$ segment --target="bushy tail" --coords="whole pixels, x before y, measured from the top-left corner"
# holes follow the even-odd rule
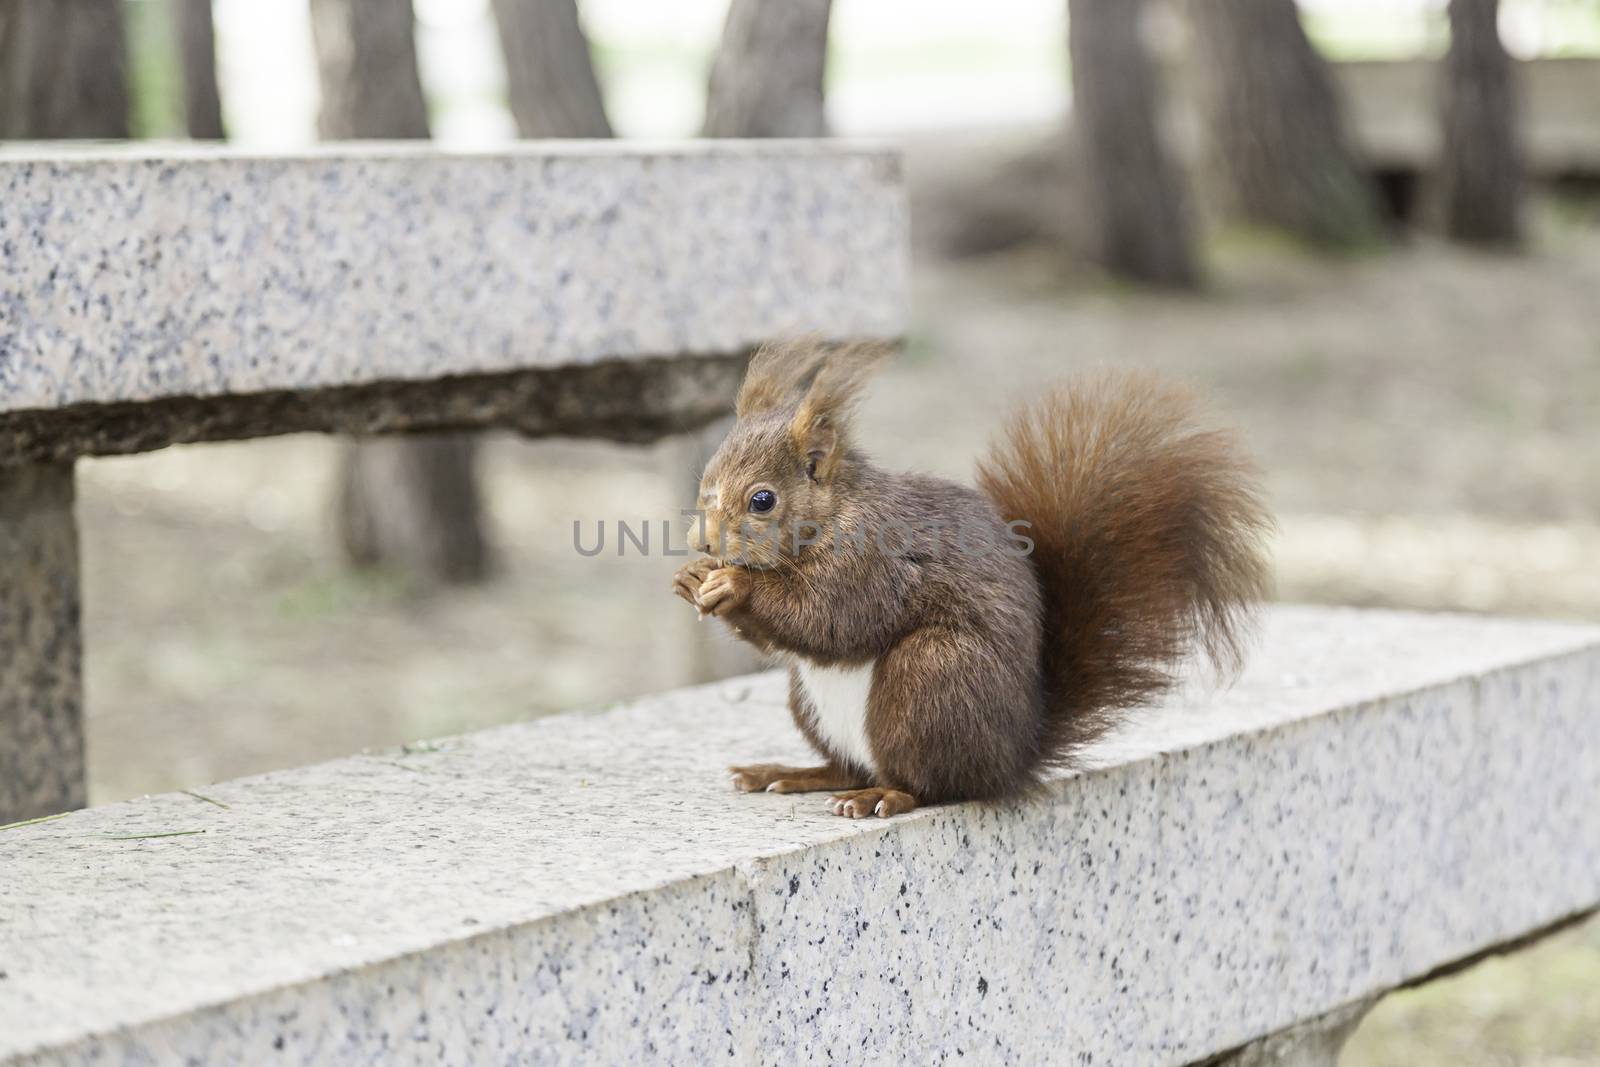
[[[979,469],[979,482],[1006,520],[1029,520],[1034,562],[1046,605],[1044,666],[1051,714],[1042,748],[1051,764],[1069,763],[1075,752],[1121,720],[1124,710],[1150,702],[1174,685],[1178,665],[1197,648],[1226,676],[1240,669],[1254,607],[1268,592],[1271,580],[1263,542],[1275,526],[1263,502],[1255,470],[1232,433],[1203,425],[1197,400],[1189,390],[1149,375],[1105,372],[1069,381],[1018,412]]]

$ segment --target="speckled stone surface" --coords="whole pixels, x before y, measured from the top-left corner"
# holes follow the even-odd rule
[[[74,515],[74,478],[71,464],[0,468],[0,824],[77,808],[85,804],[78,546]],[[5,865],[0,864],[0,882],[6,878]]]
[[[818,142],[717,142],[662,145],[546,141],[484,155],[453,153],[428,146],[343,146],[295,157],[251,157],[216,148],[87,149],[29,146],[0,150],[0,412],[171,397],[228,395],[586,364],[609,358],[736,353],[764,340],[812,330],[839,337],[899,337],[907,300],[906,211],[897,155],[887,149]]]
[[[1014,805],[928,809],[892,820],[851,823],[825,814],[821,796],[734,795],[721,770],[731,760],[804,758],[771,674],[673,694],[600,713],[558,717],[431,745],[216,785],[202,798],[175,794],[101,808],[0,835],[0,1063],[917,1063],[1186,1064],[1331,1011],[1600,903],[1600,631],[1564,625],[1330,610],[1277,609],[1245,679],[1224,693],[1193,689],[1096,751],[1094,766]]]

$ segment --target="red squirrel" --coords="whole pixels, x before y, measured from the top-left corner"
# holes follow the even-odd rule
[[[1143,373],[1103,373],[1079,377],[1039,396],[1012,417],[991,453],[978,464],[977,490],[934,477],[884,472],[851,444],[852,410],[887,347],[806,342],[765,347],[754,355],[737,397],[736,423],[704,471],[692,544],[706,555],[679,568],[674,593],[789,665],[789,705],[795,724],[825,762],[812,768],[761,764],[730,768],[739,791],[832,792],[832,813],[853,818],[899,815],[921,804],[1006,797],[1026,788],[1176,683],[1179,664],[1197,649],[1222,673],[1237,671],[1254,609],[1270,585],[1264,542],[1272,527],[1255,471],[1232,434],[1205,425],[1190,391]]]

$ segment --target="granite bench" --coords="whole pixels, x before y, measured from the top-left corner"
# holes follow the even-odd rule
[[[889,150],[814,142],[716,142],[667,147],[545,142],[486,154],[459,154],[424,146],[347,146],[290,157],[246,156],[220,149],[11,146],[0,150],[0,711],[0,822],[58,811],[84,803],[77,550],[73,514],[73,462],[78,456],[133,452],[175,444],[312,430],[364,434],[503,426],[530,435],[584,435],[643,442],[703,424],[728,411],[744,358],[760,342],[810,331],[842,338],[897,338],[904,330],[907,299],[907,221],[897,156]]]
[[[822,796],[736,795],[722,770],[731,759],[803,757],[777,674],[748,677],[590,714],[576,714],[96,809],[0,831],[0,1064],[928,1063],[1181,1065],[1201,1062],[1333,1064],[1340,1039],[1372,998],[1536,936],[1600,906],[1600,628],[1333,609],[1277,608],[1241,683],[1220,693],[1194,686],[1093,752],[1087,767],[1014,804],[935,807],[890,820],[847,821],[826,813]]]

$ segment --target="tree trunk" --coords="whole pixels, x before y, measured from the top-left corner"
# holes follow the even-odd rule
[[[488,554],[481,528],[481,503],[475,473],[476,438],[467,434],[440,434],[411,437],[369,439],[350,443],[345,450],[338,489],[341,532],[348,559],[362,566],[392,565],[430,581],[469,582],[483,578],[488,568]]]
[[[1230,209],[1245,221],[1284,229],[1320,245],[1354,246],[1382,239],[1383,227],[1374,190],[1348,143],[1332,73],[1312,47],[1301,24],[1295,0],[1190,0],[1203,116],[1209,135],[1211,159]]]
[[[1182,179],[1161,141],[1155,74],[1141,35],[1143,0],[1069,0],[1069,45],[1073,91],[1073,117],[1077,149],[1082,158],[1088,212],[1101,265],[1114,274],[1143,282],[1182,288],[1194,288],[1200,279]]]
[[[0,139],[124,139],[130,136],[127,39],[121,0],[0,0]]]
[[[414,38],[415,21],[411,0],[311,0],[312,28],[322,92],[319,132],[327,140],[372,139],[427,139],[430,134]]]
[[[1445,231],[1454,240],[1488,245],[1515,246],[1521,239],[1522,156],[1519,138],[1515,71],[1498,33],[1498,0],[1450,0],[1451,45],[1445,62],[1442,109],[1443,133],[1440,191]]]
[[[226,140],[218,82],[212,0],[174,0],[176,7],[174,14],[177,42],[183,73],[185,119],[188,135],[195,140]]]
[[[481,578],[489,569],[489,554],[482,528],[482,506],[475,473],[475,442],[469,435],[445,434],[358,440],[348,443],[341,461],[336,518],[343,548],[353,564],[394,566],[426,581],[464,582]],[[417,58],[411,0],[311,0],[312,26],[323,96],[318,128],[325,139],[417,139],[430,135]]]
[[[589,43],[580,24],[576,0],[492,0],[507,71],[510,106],[521,138],[605,138],[613,135],[593,65]]]
[[[731,0],[721,40],[711,68],[703,133],[709,137],[821,137],[828,133],[823,99],[831,0]]]

